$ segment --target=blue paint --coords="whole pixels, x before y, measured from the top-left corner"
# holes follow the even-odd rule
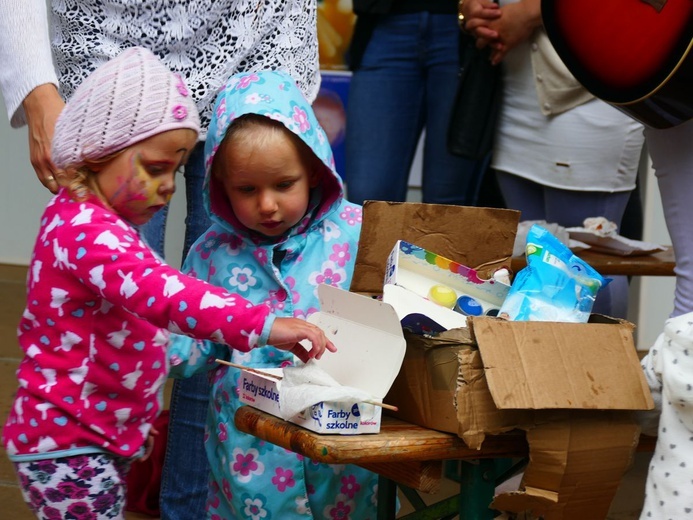
[[[470,296],[465,295],[458,298],[457,302],[455,306],[454,310],[464,315],[469,316],[479,316],[483,314],[483,308],[477,300]]]

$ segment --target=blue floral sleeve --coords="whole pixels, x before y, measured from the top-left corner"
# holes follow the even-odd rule
[[[190,377],[198,373],[205,372],[218,366],[214,359],[228,359],[230,355],[229,348],[225,345],[206,340],[205,341],[195,340],[189,337],[182,335],[173,334],[171,337],[167,354],[169,363],[169,377],[178,378],[185,378]]]

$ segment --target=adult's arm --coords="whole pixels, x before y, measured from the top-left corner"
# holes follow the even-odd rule
[[[58,187],[53,178],[54,166],[50,158],[51,144],[56,120],[64,104],[57,90],[58,81],[53,63],[49,35],[47,9],[45,0],[3,0],[0,5],[0,86],[11,125],[16,128],[29,124],[29,138],[30,160],[40,181],[51,191],[56,192]]]
[[[0,69],[0,84],[10,122],[13,128],[18,128],[26,124],[25,113],[22,104],[27,95],[40,85],[51,84],[57,87],[58,81],[52,59],[48,23],[46,0],[3,0],[0,4],[0,61],[3,65]]]

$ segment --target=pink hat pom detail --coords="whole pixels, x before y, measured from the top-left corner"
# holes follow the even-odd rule
[[[177,105],[172,108],[174,118],[180,120],[184,120],[187,116],[187,112],[186,108],[182,105]]]

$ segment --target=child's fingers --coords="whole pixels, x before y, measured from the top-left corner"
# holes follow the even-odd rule
[[[308,335],[307,340],[310,341],[310,347],[304,347],[304,345],[297,343],[290,348],[290,351],[305,363],[312,359],[320,359],[325,352],[325,350],[336,353],[337,349],[333,342],[326,338],[321,329],[317,329],[317,332],[313,335]]]
[[[336,346],[329,340],[323,336],[323,342],[317,342],[311,341],[311,345],[308,349],[301,344],[296,344],[289,350],[304,362],[308,362],[311,359],[320,359],[326,350],[332,352],[336,352],[337,350]]]
[[[336,346],[329,340],[325,337],[325,344],[318,348],[315,347],[315,344],[313,344],[313,348],[309,351],[315,359],[320,359],[325,352],[325,350],[329,350],[331,352],[336,352],[337,350]]]
[[[155,439],[154,441],[154,435],[158,435],[158,431],[154,434],[150,433],[145,443],[145,451],[143,455],[139,459],[139,461],[143,462],[147,460],[151,455],[153,451]]]
[[[302,361],[306,362],[313,358],[320,358],[326,349],[332,352],[336,351],[335,345],[326,337],[324,332],[317,326],[308,322],[294,318],[277,318],[270,332],[269,343],[274,345],[278,348],[290,351],[299,357]],[[310,346],[305,347],[297,343],[306,340],[310,342]]]
[[[327,340],[326,345],[326,349],[330,351],[331,352],[336,352],[337,350],[337,349],[336,345],[332,344],[334,343],[328,339]]]
[[[307,339],[311,342],[312,346],[310,350],[312,357],[319,359],[323,354],[326,349],[332,352],[336,352],[337,348],[325,335],[321,328],[315,327],[309,331]]]

